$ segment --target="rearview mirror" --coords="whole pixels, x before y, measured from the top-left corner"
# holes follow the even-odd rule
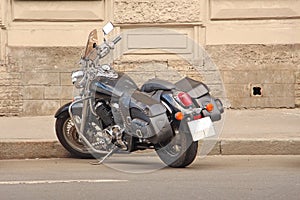
[[[109,22],[103,27],[102,31],[103,30],[104,35],[106,35],[110,33],[114,28],[113,24],[110,22]]]

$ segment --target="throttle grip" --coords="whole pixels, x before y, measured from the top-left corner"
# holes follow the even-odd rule
[[[117,36],[112,42],[116,45],[122,38],[121,36]]]

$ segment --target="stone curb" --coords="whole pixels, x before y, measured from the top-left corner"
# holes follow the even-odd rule
[[[25,159],[46,158],[60,158],[71,157],[71,156],[62,146],[58,141],[37,141],[29,140],[27,141],[0,141],[0,159]]]
[[[245,139],[231,139],[221,140],[220,143],[220,151],[222,155],[300,155],[300,138],[295,139],[257,139],[253,140]]]
[[[201,141],[199,147],[199,151],[205,156],[205,145],[214,148],[209,148],[209,155],[300,155],[300,138],[291,140],[289,139],[220,139],[216,141],[210,140],[206,140],[204,144]],[[24,159],[47,158],[61,158],[72,157],[62,146],[58,141],[35,141],[31,140],[19,141],[9,141],[2,140],[0,143],[0,159]]]

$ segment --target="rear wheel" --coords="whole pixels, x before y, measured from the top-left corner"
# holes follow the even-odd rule
[[[166,145],[160,144],[156,146],[156,151],[158,155],[163,162],[170,167],[178,168],[182,168],[187,166],[191,164],[195,159],[197,154],[198,145],[198,141],[194,142],[191,137],[189,133],[180,132],[177,130],[175,130],[175,137]]]
[[[60,142],[66,150],[76,157],[81,158],[91,158],[93,157],[88,150],[82,141],[81,141],[79,136],[76,130],[75,126],[70,117],[68,114],[67,114],[56,119],[56,134]]]

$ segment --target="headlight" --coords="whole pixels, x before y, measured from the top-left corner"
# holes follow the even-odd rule
[[[80,87],[84,86],[79,83],[81,82],[84,75],[84,72],[81,70],[76,71],[72,72],[71,78],[72,76],[72,82],[75,86],[76,87]]]

